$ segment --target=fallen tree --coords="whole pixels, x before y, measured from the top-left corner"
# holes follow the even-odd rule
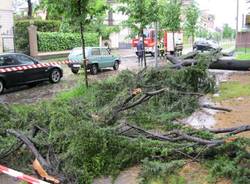
[[[134,138],[140,136],[140,135],[144,136],[149,139],[157,140],[162,141],[168,141],[172,142],[181,141],[186,141],[208,146],[208,147],[219,146],[219,145],[227,143],[231,141],[235,141],[237,139],[235,138],[227,137],[230,136],[235,135],[244,132],[250,131],[250,125],[236,127],[232,128],[218,129],[204,129],[209,132],[218,134],[223,133],[228,133],[228,136],[227,136],[226,135],[224,139],[221,138],[217,140],[209,140],[190,135],[179,130],[173,130],[169,132],[165,132],[165,134],[163,135],[150,132],[134,125],[132,125],[127,123],[122,125],[117,129],[117,133],[121,135],[123,135]],[[135,132],[131,133],[132,130],[136,130],[136,134]]]
[[[49,176],[53,176],[63,183],[92,183],[93,178],[103,175],[117,174],[118,170],[140,163],[144,164],[143,160],[158,161],[162,163],[190,159],[184,163],[191,161],[201,162],[213,161],[213,164],[219,162],[218,158],[223,157],[223,161],[233,161],[234,170],[239,172],[232,173],[232,178],[239,179],[248,174],[244,166],[238,164],[238,160],[243,161],[248,153],[246,149],[247,140],[231,136],[242,132],[249,131],[249,126],[215,130],[198,130],[183,124],[174,123],[176,120],[187,117],[199,108],[203,107],[226,111],[231,109],[199,104],[199,97],[214,92],[214,81],[207,71],[207,65],[199,64],[189,67],[184,67],[180,70],[173,70],[166,67],[159,70],[149,69],[136,73],[125,71],[116,77],[92,84],[88,91],[79,87],[72,98],[72,91],[52,101],[28,106],[22,105],[13,107],[0,105],[0,161],[20,170],[27,167],[30,162],[38,161]]]
[[[174,65],[170,68],[177,69],[181,69],[182,67],[186,67],[190,66],[195,65],[198,63],[200,55],[203,55],[210,56],[206,59],[210,69],[214,69],[231,70],[248,71],[250,67],[250,60],[238,60],[233,57],[234,56],[229,56],[225,54],[221,53],[221,49],[217,49],[219,50],[213,50],[206,53],[200,53],[197,51],[191,52],[186,55],[182,56],[178,58],[174,56],[168,55],[165,57]]]

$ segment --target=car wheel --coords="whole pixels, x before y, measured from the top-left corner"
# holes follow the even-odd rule
[[[91,65],[90,71],[92,75],[96,75],[98,72],[98,66],[96,64],[92,64],[94,65]]]
[[[53,69],[51,73],[50,74],[50,82],[53,83],[58,83],[60,81],[61,77],[61,71],[60,73],[59,69]]]
[[[4,87],[4,83],[0,78],[0,94],[2,94],[4,90],[5,86]]]
[[[114,70],[118,70],[119,68],[119,62],[117,61],[115,61],[113,68]]]
[[[78,74],[79,70],[79,68],[73,68],[71,69],[72,73],[77,74]]]

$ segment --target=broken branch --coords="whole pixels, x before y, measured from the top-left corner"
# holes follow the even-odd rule
[[[201,106],[204,108],[216,110],[228,112],[231,112],[233,110],[231,109],[220,107],[213,106],[208,104],[205,104]]]
[[[51,172],[52,170],[51,166],[50,166],[39,152],[29,138],[17,131],[10,129],[6,130],[6,131],[8,134],[13,135],[25,144],[32,153],[41,164],[46,170]]]

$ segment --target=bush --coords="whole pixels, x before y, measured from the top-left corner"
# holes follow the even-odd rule
[[[19,20],[15,22],[15,44],[16,50],[21,52],[28,53],[29,53],[29,46],[28,29],[27,29],[30,25],[34,24],[33,25],[37,26],[38,31],[47,32],[54,32],[59,31],[60,27],[60,21],[55,21],[49,20],[43,21],[45,20]]]
[[[69,33],[51,32],[39,32],[38,35],[38,50],[44,52],[50,51],[54,51],[69,50],[75,47],[77,47],[81,46],[81,39],[80,34],[76,33]],[[85,45],[88,46],[94,46],[98,45],[98,34],[96,33],[85,33]]]

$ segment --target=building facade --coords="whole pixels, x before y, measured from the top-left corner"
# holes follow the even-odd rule
[[[116,33],[112,33],[110,36],[109,43],[111,48],[127,49],[131,48],[131,40],[129,37],[130,33],[130,29],[128,28],[121,28],[121,30],[120,31]],[[106,24],[108,24],[110,26],[121,26],[122,22],[127,20],[128,18],[128,16],[123,14],[122,13],[118,11],[120,4],[118,3],[114,0],[108,0],[108,2],[111,6],[112,8],[113,9],[108,12],[107,17]]]
[[[14,24],[13,15],[12,0],[0,0],[0,53],[3,52],[10,52],[14,51],[14,39],[13,30]]]
[[[239,15],[238,20],[239,18],[238,25],[238,31],[241,32],[249,31],[250,29],[250,0],[239,0]]]
[[[206,30],[210,30],[208,31],[213,32],[215,31],[215,16],[207,11],[206,10],[202,10],[204,11],[201,11],[200,24],[200,26]]]

